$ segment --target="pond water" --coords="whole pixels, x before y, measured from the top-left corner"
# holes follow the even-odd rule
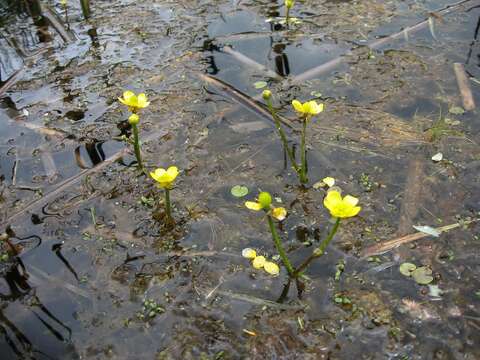
[[[0,234],[0,352],[3,359],[480,359],[480,233],[475,221],[480,215],[480,124],[476,108],[467,109],[453,68],[464,68],[474,101],[480,104],[480,1],[412,0],[308,0],[296,2],[290,14],[300,22],[285,26],[283,0],[212,0],[90,1],[90,13],[78,1],[69,0],[66,9],[56,0],[0,0]],[[240,253],[248,246],[273,259],[277,254],[264,217],[242,206],[261,190],[271,192],[289,213],[278,229],[293,264],[300,264],[332,227],[323,200],[326,190],[313,185],[328,175],[335,178],[339,186],[360,199],[362,213],[344,223],[324,256],[308,267],[301,292],[293,282],[287,289],[288,275],[283,266],[278,277],[254,269]],[[116,99],[127,89],[148,94],[151,105],[142,111],[140,134],[147,169],[174,164],[182,171],[171,194],[176,227],[165,226],[161,193],[150,178],[139,173],[131,147],[120,138],[131,134],[127,111]],[[299,154],[299,124],[290,103],[294,99],[323,101],[326,110],[310,122],[307,135],[308,185],[300,186],[295,172],[291,169],[270,116],[263,103],[259,81],[274,93],[274,104],[286,125],[287,135]],[[461,225],[436,237],[424,236],[380,252],[383,244],[417,232],[413,226],[441,227],[452,224]],[[430,267],[434,281],[427,287],[400,273],[399,266],[404,262]],[[247,185],[250,194],[240,199],[230,195],[233,185]],[[5,239],[16,247],[16,257]],[[439,152],[443,160],[431,160]]]

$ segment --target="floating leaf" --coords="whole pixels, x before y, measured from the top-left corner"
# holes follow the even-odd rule
[[[402,263],[399,268],[400,273],[404,275],[405,276],[409,277],[413,274],[411,273],[417,269],[416,265],[412,263],[404,262],[406,263]]]
[[[465,111],[462,107],[457,106],[454,106],[449,109],[449,111],[450,113],[456,115],[462,115],[466,112]]]
[[[439,152],[432,156],[432,161],[437,162],[441,161],[443,158],[443,154]]]
[[[429,226],[425,226],[421,225],[418,226],[414,225],[413,228],[420,232],[436,237],[439,237],[441,233],[440,231],[436,229]]]
[[[254,87],[257,89],[261,89],[266,87],[268,85],[267,82],[263,81],[259,81],[254,83]]]
[[[249,191],[247,187],[245,186],[240,185],[236,185],[231,188],[231,194],[236,197],[239,198],[243,197],[247,195]]]
[[[425,266],[415,269],[411,274],[411,275],[416,282],[421,285],[427,285],[433,281],[433,277],[431,276],[432,272],[433,271],[429,268]]]
[[[318,98],[322,97],[322,94],[318,91],[311,91],[310,95],[315,97]]]

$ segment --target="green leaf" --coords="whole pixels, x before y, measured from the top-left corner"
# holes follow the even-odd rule
[[[263,81],[258,81],[253,84],[256,89],[261,89],[267,87],[267,82]]]
[[[249,192],[248,188],[245,186],[240,185],[236,185],[231,188],[231,194],[235,197],[240,198],[246,196]]]
[[[412,276],[412,272],[416,270],[416,265],[412,263],[404,262],[406,263],[402,263],[399,268],[400,273],[408,277]]]
[[[420,267],[413,271],[411,275],[416,282],[421,285],[426,285],[432,282],[433,281],[433,277],[431,276],[432,272],[433,271],[429,268],[425,266],[421,267]]]

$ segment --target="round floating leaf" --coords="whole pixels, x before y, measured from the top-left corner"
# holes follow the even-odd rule
[[[432,272],[430,268],[423,266],[424,267],[420,267],[413,271],[411,275],[416,282],[421,285],[426,285],[432,282],[433,281],[433,277],[431,276]]]
[[[245,186],[240,185],[236,185],[231,188],[231,194],[236,197],[240,198],[245,196],[247,195],[249,191],[247,187]]]
[[[402,263],[399,268],[400,273],[408,277],[410,277],[411,276],[413,271],[417,268],[415,264],[406,262],[404,263]]]
[[[267,82],[263,81],[259,81],[254,83],[254,87],[257,89],[261,89],[266,87],[268,85]]]

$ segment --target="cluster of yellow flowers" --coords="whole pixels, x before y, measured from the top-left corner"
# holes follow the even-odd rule
[[[242,257],[252,260],[252,266],[256,269],[264,269],[268,273],[272,275],[278,275],[280,271],[279,267],[276,263],[269,261],[263,256],[258,256],[255,250],[250,248],[246,248],[242,250]]]

